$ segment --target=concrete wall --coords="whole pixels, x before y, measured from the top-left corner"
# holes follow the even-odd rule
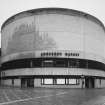
[[[101,87],[100,80],[101,79],[95,79],[95,88],[100,88]]]
[[[21,80],[19,79],[14,79],[14,86],[22,87],[21,86]]]
[[[1,47],[3,57],[7,56],[7,59],[4,60],[5,61],[17,59],[23,58],[32,57],[36,57],[35,52],[40,50],[41,51],[45,50],[48,51],[53,49],[54,50],[69,50],[69,49],[73,51],[80,51],[84,53],[90,53],[95,55],[96,60],[100,59],[96,56],[102,56],[100,57],[105,58],[105,46],[104,48],[105,42],[105,32],[101,26],[93,21],[90,20],[86,18],[84,18],[80,16],[73,15],[55,14],[40,14],[42,15],[29,16],[22,18],[20,18],[15,21],[14,22],[7,25],[6,25],[2,31],[1,36],[2,40],[1,41],[2,45]],[[15,54],[19,55],[17,56],[13,55]],[[2,58],[2,62],[3,60],[4,58]],[[25,53],[30,52],[27,54]],[[86,56],[85,54],[85,56],[84,59]]]
[[[5,86],[12,86],[12,79],[6,79],[8,80],[3,80],[2,84]]]
[[[96,76],[105,77],[105,71],[92,69],[87,69],[73,68],[28,68],[30,69],[26,68],[28,69],[18,69],[12,70],[2,71],[5,72],[5,76],[18,76],[25,75],[23,76],[32,75],[83,75],[86,76],[84,75],[89,76]]]
[[[101,78],[101,87],[99,88],[105,88],[105,78],[103,81]]]
[[[5,79],[7,80],[2,80],[2,85],[7,86],[12,86],[21,87],[21,80],[19,79],[14,79],[13,82],[14,80],[14,84],[12,84],[12,80],[13,79]]]
[[[5,76],[18,76],[25,75],[23,76],[34,75],[77,75],[81,76],[79,75],[88,76],[96,76],[105,77],[105,72],[100,70],[85,69],[75,68],[68,68],[70,69],[64,68],[31,68],[29,69],[24,69],[8,70],[3,72],[5,72]],[[70,88],[81,88],[82,86],[82,80],[80,80],[80,84],[78,85],[66,85],[68,86],[60,85],[62,86],[58,85],[53,85],[51,86],[47,85],[43,86],[45,85],[41,85],[41,79],[36,78],[35,80],[34,78],[34,87],[57,87],[55,88],[59,87],[63,87],[62,88],[64,87],[67,88],[65,87]],[[101,78],[101,85],[100,83],[100,79],[95,79],[95,88],[101,88],[105,87],[105,80],[102,80]],[[21,80],[19,79],[14,79],[14,86],[21,86]],[[8,80],[4,80],[4,83],[2,84],[7,85],[12,85],[12,80],[10,79]],[[85,89],[85,83],[84,86],[83,86]],[[83,81],[85,82],[85,80]]]
[[[34,81],[34,87],[41,87],[41,79],[35,78]]]
[[[105,79],[95,79],[95,88],[105,88]]]
[[[79,84],[73,85],[45,85],[41,84],[41,79],[39,78],[35,78],[34,81],[34,87],[39,87],[52,88],[85,88],[85,79],[79,79]],[[2,84],[5,86],[10,86],[21,87],[21,79],[14,79],[14,86],[12,83],[12,79],[7,79],[9,80],[2,80]],[[93,88],[105,88],[105,79],[99,79],[95,79],[95,87]],[[84,81],[84,84],[82,84],[82,81]],[[101,80],[101,82],[99,81]]]

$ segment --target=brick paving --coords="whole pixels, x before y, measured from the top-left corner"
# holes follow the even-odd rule
[[[105,105],[105,89],[57,89],[41,88],[33,88],[29,89],[23,88],[25,89],[18,88],[2,87],[0,89],[0,105]]]

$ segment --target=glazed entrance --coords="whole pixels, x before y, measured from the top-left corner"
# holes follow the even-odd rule
[[[21,87],[23,88],[28,87],[26,88],[30,87],[28,88],[34,87],[34,79],[32,78],[22,78],[21,81]]]
[[[85,77],[85,88],[95,88],[95,79],[92,77]]]
[[[39,80],[40,80],[38,84],[40,84],[40,86],[46,86],[50,85],[51,87],[57,85],[55,86],[60,85],[61,85],[61,87],[65,85],[68,86],[78,86],[76,87],[80,86],[82,88],[95,88],[95,78],[91,77],[84,77],[84,79],[82,78],[57,78],[59,77],[54,78],[48,77],[50,78],[43,77],[45,78],[39,78]],[[38,79],[35,78],[21,78],[21,87],[24,88],[31,88],[29,87],[34,88],[36,86],[37,82],[36,80]]]

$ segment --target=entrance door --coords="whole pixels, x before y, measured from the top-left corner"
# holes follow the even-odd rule
[[[25,78],[22,78],[21,81],[21,87],[23,88],[27,87],[27,84]]]
[[[85,88],[94,88],[95,84],[94,83],[94,78],[90,77],[86,77],[85,80]]]
[[[89,88],[89,78],[86,77],[85,80],[85,88]]]
[[[34,79],[27,79],[27,87],[34,87]]]
[[[29,87],[34,87],[34,79],[30,78],[22,78],[21,81],[21,86],[22,88]]]
[[[94,78],[90,78],[90,88],[95,88]]]

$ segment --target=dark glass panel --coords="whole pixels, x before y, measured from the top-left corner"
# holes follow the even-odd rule
[[[18,68],[33,68],[48,67],[65,67],[69,68],[67,67],[72,68],[85,68],[92,69],[105,70],[105,64],[97,61],[90,60],[84,59],[68,58],[29,58],[31,59],[26,58],[28,59],[23,59],[15,60],[3,63],[1,66],[1,70],[17,69]]]

